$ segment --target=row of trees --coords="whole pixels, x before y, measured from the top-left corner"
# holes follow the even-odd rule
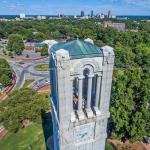
[[[12,76],[12,70],[10,66],[6,60],[1,58],[0,59],[0,83],[4,86],[8,85]]]
[[[0,22],[0,38],[9,37],[9,35],[14,34],[22,35],[22,38],[29,41],[41,41],[47,39],[60,39],[64,38],[64,39],[68,38],[70,39],[74,38],[78,36],[80,38],[86,38],[87,36],[93,39],[93,37],[97,37],[98,33],[108,31],[104,29],[102,32],[103,26],[99,23],[103,23],[99,20],[73,20],[65,19],[63,20],[55,20],[35,21],[25,21],[19,22],[21,21],[7,22]],[[127,30],[128,29],[139,29],[139,32],[132,33],[132,38],[137,37],[137,40],[141,39],[146,40],[148,35],[147,32],[150,31],[149,23],[143,22],[136,22],[128,20],[129,21],[122,21],[126,23]],[[117,36],[121,37],[120,41],[124,40],[124,37],[128,36],[128,33],[126,32],[119,34],[119,31]],[[130,41],[131,38],[130,37],[128,41]],[[104,37],[107,33],[103,35]],[[112,41],[115,38],[113,37]],[[109,38],[105,38],[108,39],[109,41]]]
[[[101,24],[102,22],[99,20],[73,20],[65,19],[63,20],[56,20],[34,21],[25,21],[19,22],[21,21],[7,22],[0,22],[0,38],[8,38],[10,42],[8,44],[8,50],[12,52],[12,50],[16,54],[21,54],[24,47],[23,40],[38,42],[40,42],[47,39],[55,39],[59,40],[66,39],[72,40],[78,37],[82,39],[89,37],[89,38],[94,39],[95,42],[101,46],[105,44],[106,43],[110,45],[115,44],[115,46],[118,42],[126,46],[134,46],[139,43],[146,43],[146,44],[150,43],[150,30],[149,23],[143,22],[125,21],[127,29],[130,29],[126,32],[118,32],[115,30],[110,28],[108,29],[104,29]],[[140,31],[138,32],[134,32],[129,30],[131,29],[137,29]]]

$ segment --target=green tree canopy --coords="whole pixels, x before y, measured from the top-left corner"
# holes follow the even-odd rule
[[[50,109],[49,100],[50,99],[46,96],[41,94],[38,94],[35,90],[26,88],[25,89],[17,90],[18,91],[13,91],[9,96],[4,102],[0,104],[0,122],[2,122],[6,128],[7,128],[11,131],[17,132],[20,128],[24,127],[23,125],[23,121],[26,120],[36,122],[40,120],[41,114],[42,111],[46,111]]]
[[[10,66],[6,60],[1,58],[0,59],[0,83],[4,86],[6,86],[10,81],[11,76],[12,78],[12,70]]]
[[[48,46],[46,44],[40,51],[42,56],[48,56]]]
[[[18,55],[22,54],[22,53],[24,49],[24,45],[23,38],[21,35],[15,34],[11,34],[13,35],[10,35],[8,39],[9,39],[8,46],[7,47],[8,51],[14,52],[14,53]]]
[[[150,48],[148,47],[144,44],[141,44],[129,50],[128,52],[127,49],[123,49],[120,52],[120,48],[116,48],[116,54],[117,54],[115,64],[117,66],[123,65],[122,66],[121,68],[116,68],[114,75],[113,85],[112,92],[111,111],[112,115],[111,119],[112,119],[111,131],[112,135],[113,138],[122,140],[127,139],[131,140],[132,141],[140,141],[142,140],[144,136],[149,136],[150,122],[150,112],[147,106],[150,102],[150,68],[149,70],[150,62]]]

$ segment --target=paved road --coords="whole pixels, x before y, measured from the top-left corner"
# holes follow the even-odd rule
[[[36,89],[42,88],[44,85],[49,85],[50,84],[50,80],[49,75],[47,77],[43,78],[32,83],[31,83],[30,87]]]
[[[27,74],[29,74],[28,77],[30,76],[32,80],[32,76],[34,76],[36,79],[36,76],[38,80],[40,76],[40,79],[44,79],[47,78],[48,80],[49,76],[49,72],[43,72],[34,70],[34,66],[38,64],[40,64],[47,63],[48,65],[48,60],[46,59],[43,60],[41,60],[30,62],[28,62],[24,64],[19,64],[13,60],[8,60],[9,63],[12,67],[16,74],[17,78],[16,85],[15,84],[14,89],[19,89],[23,86],[25,81],[27,78]]]

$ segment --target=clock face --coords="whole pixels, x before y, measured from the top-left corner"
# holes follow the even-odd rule
[[[77,143],[78,142],[80,142],[93,139],[94,135],[94,123],[90,123],[92,124],[87,124],[80,126],[76,127],[75,134]]]

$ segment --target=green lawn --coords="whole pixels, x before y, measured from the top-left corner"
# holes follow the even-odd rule
[[[24,129],[20,130],[19,132],[15,134],[16,133],[11,133],[9,132],[0,142],[0,150],[32,150],[46,150],[44,136],[42,128],[42,126],[35,123],[29,126]]]
[[[110,143],[106,142],[105,150],[115,150],[115,149]]]
[[[47,64],[40,64],[34,67],[36,69],[34,70],[41,71],[48,71],[49,69],[49,65]]]
[[[28,87],[31,83],[35,81],[36,80],[25,80],[25,82],[23,86],[23,88],[24,88]]]
[[[26,64],[25,63],[21,61],[22,62],[17,62],[22,65],[22,64]]]

